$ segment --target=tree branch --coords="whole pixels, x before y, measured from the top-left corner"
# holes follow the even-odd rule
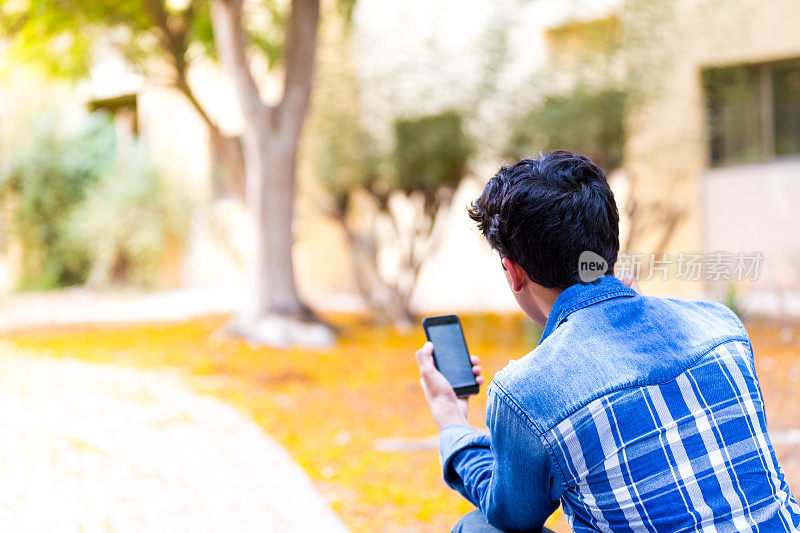
[[[211,16],[216,45],[224,66],[233,80],[239,99],[242,112],[245,116],[257,116],[268,108],[261,100],[258,88],[252,75],[247,57],[242,14],[243,0],[211,0]]]
[[[185,70],[185,53],[186,49],[185,30],[182,36],[173,31],[170,27],[168,15],[163,3],[159,0],[143,0],[143,6],[153,22],[160,31],[158,37],[161,44],[172,57],[176,68],[179,71]]]
[[[197,99],[188,82],[187,75],[188,65],[185,57],[188,46],[187,39],[188,29],[191,25],[194,14],[194,7],[191,2],[182,15],[181,27],[177,30],[170,26],[168,15],[163,3],[159,0],[143,0],[143,6],[148,15],[159,30],[158,37],[162,47],[171,57],[176,73],[175,86],[187,99],[200,116],[207,126],[214,129],[219,129]]]
[[[293,0],[286,33],[285,44],[285,72],[283,97],[278,107],[279,117],[283,123],[286,118],[285,125],[301,126],[309,102],[314,70],[315,54],[317,43],[317,29],[319,17],[319,0]],[[299,136],[299,130],[293,133]]]
[[[216,129],[220,129],[217,125],[210,117],[197,99],[193,91],[189,85],[185,73],[181,73],[179,72],[174,86],[186,97],[189,102],[209,128]]]

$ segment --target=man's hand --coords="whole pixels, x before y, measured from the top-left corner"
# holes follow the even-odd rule
[[[466,417],[468,406],[468,398],[458,398],[449,382],[435,367],[433,359],[433,346],[432,342],[427,342],[417,351],[415,356],[420,370],[420,381],[424,394],[429,405],[435,422],[440,430],[450,424],[469,425]],[[479,364],[478,356],[470,356],[473,372],[479,385],[484,383]]]

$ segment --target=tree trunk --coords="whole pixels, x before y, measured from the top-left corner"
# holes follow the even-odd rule
[[[276,314],[306,320],[312,318],[308,309],[300,300],[295,284],[292,256],[293,233],[292,228],[294,206],[297,141],[279,125],[271,124],[268,116],[262,116],[257,120],[250,121],[243,136],[247,181],[246,198],[255,226],[258,244],[250,270],[252,293],[251,312],[256,317],[269,314]]]
[[[213,194],[215,198],[232,196],[245,201],[245,175],[242,142],[240,136],[226,136],[213,124],[208,124],[209,132],[209,142],[211,154],[211,167]]]
[[[242,0],[212,0],[212,20],[216,44],[223,64],[232,77],[244,119],[242,139],[246,184],[246,202],[254,224],[256,241],[248,274],[248,303],[235,321],[233,330],[255,341],[282,346],[299,344],[328,345],[333,341],[330,329],[321,325],[309,308],[299,297],[295,281],[292,258],[294,201],[296,186],[296,162],[300,137],[310,95],[319,9],[318,0],[293,0],[286,33],[284,93],[281,102],[274,106],[268,106],[263,103],[252,75],[246,53],[246,45],[242,22]]]

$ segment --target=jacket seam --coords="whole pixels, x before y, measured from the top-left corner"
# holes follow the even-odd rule
[[[631,290],[624,290],[619,289],[612,291],[577,302],[563,309],[559,314],[559,319],[555,326],[554,330],[571,314],[581,309],[599,302],[612,299],[616,297],[627,296],[635,296],[635,292]]]
[[[745,334],[744,338],[737,335],[728,335],[714,342],[706,348],[698,352],[698,354],[681,367],[679,371],[667,379],[645,383],[640,380],[639,381],[598,393],[580,404],[572,410],[548,427],[542,432],[546,433],[550,431],[560,423],[588,405],[594,401],[610,394],[631,389],[657,385],[662,385],[673,381],[707,355],[724,344],[731,342],[738,342],[749,343],[749,339]]]
[[[522,408],[518,403],[509,393],[497,380],[492,380],[492,386],[498,390],[499,395],[503,400],[522,420],[527,422],[534,430],[538,437],[542,433],[537,425],[527,413]]]
[[[744,337],[746,337],[749,343],[750,341],[749,336],[738,315],[729,308],[722,304],[718,304],[720,308],[730,316],[733,320],[737,327]]]

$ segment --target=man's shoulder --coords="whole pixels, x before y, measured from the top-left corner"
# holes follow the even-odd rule
[[[532,351],[509,364],[495,375],[492,386],[518,406],[540,431],[545,431],[590,401],[623,388],[666,381],[678,374],[704,353],[726,340],[748,340],[746,332],[737,317],[726,307],[715,302],[675,300],[640,296],[635,303],[628,300],[624,309],[619,306],[606,306],[602,309],[585,309],[572,314]]]
[[[552,406],[558,403],[562,391],[557,391],[550,379],[554,374],[559,375],[563,369],[558,357],[551,350],[545,349],[540,345],[530,352],[519,358],[510,360],[506,366],[494,375],[490,387],[504,402],[515,410],[524,414],[525,418],[531,421],[538,432],[545,431],[549,426],[547,413],[552,413]]]
[[[683,313],[685,317],[700,325],[706,325],[711,327],[712,332],[719,334],[748,336],[739,318],[731,309],[721,303],[708,300],[687,300],[651,297],[641,297],[665,308],[672,308],[678,313]]]

